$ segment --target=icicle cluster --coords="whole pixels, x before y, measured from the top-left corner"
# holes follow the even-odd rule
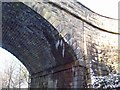
[[[62,52],[61,52],[63,57],[64,57],[65,51],[65,45],[62,40],[63,39],[59,40],[58,40],[56,44],[56,49],[58,50],[59,45],[61,48],[62,46]]]

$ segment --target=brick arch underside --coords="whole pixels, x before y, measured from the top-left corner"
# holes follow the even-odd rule
[[[30,73],[31,74],[37,73],[43,71],[48,70],[66,64],[72,62],[76,59],[75,54],[72,49],[63,39],[59,34],[55,28],[46,20],[45,19],[30,8],[22,3],[18,2],[3,2],[2,5],[2,47],[10,52],[18,58],[26,67]]]

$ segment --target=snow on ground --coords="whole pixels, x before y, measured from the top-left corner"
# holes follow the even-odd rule
[[[111,88],[116,88],[120,87],[120,74],[111,74],[107,76],[93,76],[92,79],[92,84],[93,88],[106,88],[104,89]]]

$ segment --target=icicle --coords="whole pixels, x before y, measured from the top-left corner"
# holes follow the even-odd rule
[[[58,49],[59,43],[60,45],[59,39],[56,44],[56,49]]]
[[[63,43],[61,39],[60,45],[61,47]]]
[[[65,49],[64,42],[63,44],[62,55],[64,58]]]

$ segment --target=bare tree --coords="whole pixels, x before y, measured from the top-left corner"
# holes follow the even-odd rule
[[[21,63],[19,64],[17,64],[17,67],[13,62],[9,67],[5,69],[2,77],[2,88],[21,88],[24,84],[24,88],[26,84],[27,87],[28,82],[29,74],[27,70]]]
[[[2,78],[2,88],[10,88],[12,85],[12,80],[13,74],[15,69],[13,65],[10,65],[12,66],[8,66],[10,67],[5,70],[4,71]]]

